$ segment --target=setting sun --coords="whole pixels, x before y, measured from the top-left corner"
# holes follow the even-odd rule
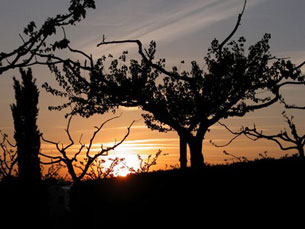
[[[140,167],[140,162],[138,158],[137,154],[136,154],[132,152],[128,152],[124,153],[115,153],[110,157],[116,158],[116,157],[121,159],[122,160],[120,165],[115,168],[114,173],[115,176],[125,176],[130,173],[138,171]]]
[[[130,174],[130,171],[126,168],[120,168],[116,173],[115,171],[115,176],[121,177],[125,177]]]

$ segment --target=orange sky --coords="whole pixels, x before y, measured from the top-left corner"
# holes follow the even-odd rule
[[[130,6],[120,0],[116,5],[97,2],[97,10],[88,12],[88,18],[77,26],[68,30],[67,34],[71,35],[72,45],[96,56],[110,52],[116,54],[126,49],[134,51],[133,47],[112,46],[102,50],[95,47],[104,33],[108,39],[123,39],[127,38],[140,39],[146,44],[153,38],[157,43],[157,56],[166,58],[169,67],[183,60],[187,63],[193,60],[201,61],[211,41],[215,37],[221,39],[231,32],[244,1],[229,0],[224,3],[217,1],[211,1],[207,5],[205,1],[193,0],[187,2],[179,0],[175,5],[164,1],[162,6],[159,1],[137,0],[129,1]],[[251,44],[260,39],[265,32],[269,32],[273,35],[271,42],[272,52],[276,55],[282,57],[290,56],[293,62],[300,63],[305,59],[305,33],[298,28],[302,28],[305,15],[296,12],[304,9],[304,1],[297,0],[291,5],[289,1],[259,0],[249,2],[240,28],[235,38],[243,34]],[[110,144],[115,140],[119,141],[126,133],[126,129],[133,120],[138,120],[131,129],[131,133],[125,142],[110,155],[123,157],[127,154],[134,165],[139,162],[135,159],[137,154],[146,155],[155,154],[160,148],[165,155],[161,156],[155,169],[164,169],[168,165],[179,165],[179,144],[176,132],[160,133],[147,129],[141,117],[142,110],[135,109],[122,109],[116,114],[123,113],[120,118],[107,124],[96,139],[95,144]],[[0,50],[10,50],[20,43],[18,35],[29,21],[33,20],[44,21],[47,16],[53,16],[64,9],[62,1],[46,1],[30,0],[35,8],[16,7],[14,1],[5,0],[0,10],[0,30],[7,32],[0,37]],[[222,153],[224,149],[233,154],[251,159],[258,157],[258,154],[268,150],[270,156],[279,157],[291,152],[281,152],[276,144],[262,140],[253,142],[242,136],[226,148],[217,148],[209,143],[210,138],[217,143],[224,143],[230,139],[231,135],[221,127],[216,125],[208,133],[204,142],[203,152],[206,162],[211,164],[224,163],[224,159],[229,158]],[[64,131],[67,122],[64,118],[64,113],[48,111],[47,106],[60,104],[59,100],[40,89],[40,112],[38,120],[39,128],[47,139],[66,143],[67,139]],[[243,125],[251,126],[255,122],[258,129],[263,129],[268,133],[277,133],[286,126],[281,115],[283,107],[277,104],[267,109],[248,114],[243,118],[235,118],[223,121],[236,131]],[[18,71],[13,70],[0,76],[0,129],[13,137],[13,123],[9,106],[14,101],[12,76],[20,77]],[[83,139],[84,144],[90,138],[95,126],[109,118],[114,117],[111,113],[102,116],[96,115],[89,119],[74,118],[71,125],[71,133],[77,143],[81,134],[85,135]],[[53,77],[47,68],[39,66],[33,68],[33,73],[39,87],[45,82],[56,85]],[[304,100],[304,88],[286,88],[282,91],[292,103],[301,104]],[[305,132],[305,117],[303,111],[289,112],[295,115],[296,124],[300,132]],[[42,152],[55,153],[50,147],[42,142]],[[19,0],[20,5],[26,2]],[[109,18],[110,14],[114,17]]]

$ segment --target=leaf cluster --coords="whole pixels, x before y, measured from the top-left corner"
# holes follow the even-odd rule
[[[47,18],[45,22],[38,28],[36,24],[33,20],[24,28],[22,36],[20,33],[19,35],[23,43],[17,48],[10,52],[0,52],[0,74],[8,70],[19,67],[24,67],[33,65],[38,64],[46,65],[45,59],[47,59],[54,56],[53,52],[57,49],[64,49],[68,47],[69,41],[65,37],[62,41],[57,41],[53,44],[47,43],[47,38],[55,34],[56,34],[58,28],[63,28],[69,25],[74,25],[86,17],[86,13],[88,9],[95,9],[95,0],[71,0],[69,8],[67,13],[63,14],[59,14],[54,17]]]

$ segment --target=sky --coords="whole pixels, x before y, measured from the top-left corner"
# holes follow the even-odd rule
[[[243,6],[244,0],[102,0],[96,0],[96,10],[88,10],[86,19],[74,27],[69,27],[66,31],[68,37],[71,41],[71,46],[91,54],[95,57],[110,53],[117,57],[123,50],[129,50],[130,56],[137,58],[133,45],[121,45],[98,48],[96,46],[105,34],[107,40],[140,39],[146,46],[152,39],[157,42],[157,57],[166,58],[168,67],[176,65],[182,68],[188,66],[179,66],[181,60],[190,63],[193,59],[204,65],[203,59],[211,42],[214,38],[222,41],[232,30]],[[271,52],[278,57],[290,57],[293,62],[299,64],[305,60],[305,0],[248,0],[247,6],[238,31],[234,37],[244,36],[250,45],[261,39],[265,33],[271,33]],[[177,134],[173,132],[166,133],[160,133],[147,129],[141,117],[142,111],[136,108],[131,109],[121,108],[118,114],[122,112],[122,116],[105,126],[101,133],[96,139],[96,146],[100,143],[111,145],[113,141],[122,139],[128,126],[134,120],[138,120],[131,129],[131,133],[125,143],[110,155],[125,157],[136,164],[137,154],[146,155],[156,153],[160,148],[165,155],[160,156],[158,163],[159,168],[179,165],[179,144]],[[29,22],[34,20],[39,26],[50,16],[66,12],[69,0],[1,0],[0,15],[0,51],[10,51],[22,43],[18,35]],[[232,136],[220,126],[214,125],[204,141],[203,152],[206,162],[210,164],[224,163],[228,157],[221,153],[225,150],[238,156],[244,156],[250,159],[256,158],[261,153],[268,151],[270,156],[277,157],[296,152],[281,152],[276,144],[262,140],[254,143],[243,136],[226,148],[217,148],[209,143],[210,138],[217,143],[226,143]],[[32,68],[34,76],[40,89],[40,96],[38,125],[41,132],[50,140],[66,143],[67,139],[65,132],[67,121],[62,112],[48,111],[47,106],[61,103],[58,99],[46,93],[40,86],[45,82],[55,86],[54,77],[46,67],[37,66]],[[281,114],[283,107],[277,104],[263,110],[248,114],[242,118],[233,118],[223,121],[233,129],[237,130],[242,126],[252,126],[254,122],[258,128],[263,130],[267,133],[277,133],[286,127]],[[0,76],[0,129],[13,138],[13,121],[11,115],[10,106],[14,101],[13,76],[20,78],[19,70],[11,70]],[[95,126],[109,118],[114,117],[112,113],[103,115],[96,115],[88,119],[77,117],[72,120],[71,132],[76,143],[83,133],[83,142],[88,141],[92,134]],[[304,88],[300,87],[295,88],[287,87],[282,91],[289,101],[296,104],[304,105]],[[300,133],[305,132],[305,117],[302,111],[290,111],[289,114],[293,114]],[[42,151],[49,153],[55,153],[55,149],[42,142]],[[59,31],[57,36],[63,36]]]

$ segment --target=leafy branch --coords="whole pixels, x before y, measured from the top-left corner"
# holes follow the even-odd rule
[[[11,69],[22,67],[31,66],[35,64],[46,64],[43,62],[38,61],[38,57],[43,54],[47,57],[52,57],[53,55],[51,52],[58,48],[65,48],[69,42],[67,40],[57,41],[53,44],[48,45],[46,42],[47,38],[55,34],[58,28],[64,27],[70,25],[74,25],[81,20],[86,17],[86,13],[88,9],[95,9],[95,0],[71,0],[70,5],[66,14],[59,14],[54,17],[50,17],[44,22],[42,26],[38,29],[35,22],[32,21],[24,28],[23,35],[19,34],[23,44],[18,47],[12,51],[8,52],[0,52],[0,75],[4,72]]]

